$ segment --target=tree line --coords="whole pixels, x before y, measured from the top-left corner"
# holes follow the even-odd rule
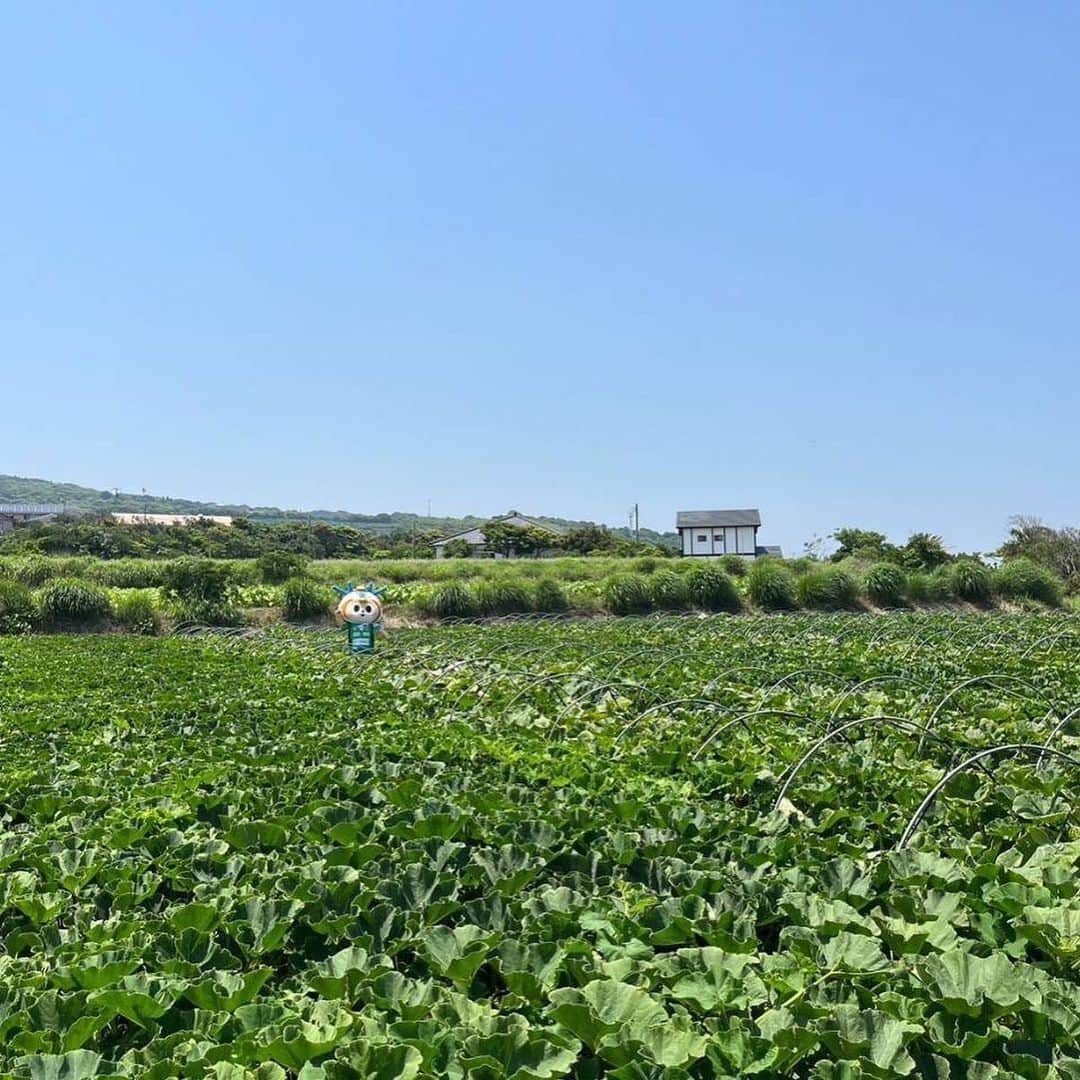
[[[278,551],[314,558],[432,558],[435,543],[443,534],[434,530],[397,529],[380,534],[324,522],[291,521],[271,524],[238,517],[228,526],[200,517],[185,525],[121,522],[106,514],[95,519],[71,515],[23,525],[0,539],[0,554],[86,555],[106,559],[131,557],[172,558],[188,555],[209,558],[255,558]],[[624,555],[670,553],[665,549],[649,543],[636,544],[602,526],[588,525],[557,533],[533,527],[522,529],[495,520],[481,526],[490,548],[500,554],[521,557],[544,553]],[[474,550],[459,540],[448,543],[448,555],[469,556]]]

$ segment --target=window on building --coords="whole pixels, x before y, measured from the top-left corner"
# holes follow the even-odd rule
[[[722,542],[723,540],[723,533],[716,533],[713,538],[715,541]]]
[[[708,538],[706,534],[699,534],[697,537],[697,541],[701,543],[707,542]]]

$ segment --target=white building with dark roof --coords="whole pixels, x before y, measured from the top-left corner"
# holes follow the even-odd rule
[[[729,509],[727,510],[678,511],[676,522],[676,529],[680,537],[681,552],[684,556],[713,557],[736,555],[753,558],[765,555],[781,557],[782,553],[779,547],[758,544],[758,531],[761,526],[760,512],[756,509]]]

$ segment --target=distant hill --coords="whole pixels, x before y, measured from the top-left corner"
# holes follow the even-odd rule
[[[462,531],[483,523],[489,517],[431,517],[404,512],[366,514],[342,510],[302,510],[240,504],[227,504],[85,487],[80,485],[0,474],[0,502],[46,503],[59,504],[67,511],[93,514],[119,512],[192,515],[226,515],[270,523],[286,521],[322,521],[333,524],[347,525],[372,533],[433,530],[446,534]],[[542,524],[559,529],[569,529],[592,523],[528,514],[527,509],[520,511]],[[642,527],[641,538],[645,542],[672,544],[676,538],[674,533],[661,534]],[[614,527],[611,531],[626,537],[633,536],[629,529]]]

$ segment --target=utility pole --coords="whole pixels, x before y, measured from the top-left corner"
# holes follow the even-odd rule
[[[634,521],[635,543],[640,543],[639,511],[639,507],[637,502],[634,503]]]

